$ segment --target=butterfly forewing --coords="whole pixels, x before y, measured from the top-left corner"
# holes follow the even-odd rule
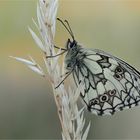
[[[81,96],[84,102],[86,103],[88,110],[95,114],[100,115],[106,115],[113,114],[118,111],[125,109],[130,108],[139,104],[140,100],[140,73],[135,69],[131,66],[123,61],[113,56],[101,51],[97,50],[88,50],[83,48],[80,50],[80,54],[85,56],[84,57],[80,63],[78,62],[77,63],[73,72],[73,74],[74,80],[77,85],[83,80],[84,84],[84,89],[85,89],[84,93],[81,93]]]

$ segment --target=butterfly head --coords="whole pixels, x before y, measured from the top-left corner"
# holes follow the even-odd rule
[[[70,70],[74,69],[75,65],[78,60],[77,54],[79,53],[80,47],[80,46],[75,39],[75,37],[71,28],[68,21],[66,20],[64,20],[64,21],[58,18],[57,17],[58,22],[59,20],[61,24],[65,27],[66,31],[70,34],[71,38],[72,39],[68,39],[66,43],[66,47],[65,45],[66,51],[64,52],[68,52],[67,53],[65,57],[65,61],[66,67],[69,71]]]
[[[70,70],[74,69],[76,61],[77,61],[77,55],[79,51],[79,47],[78,43],[74,40],[72,41],[69,39],[68,38],[66,45],[67,53],[65,57],[65,61],[66,67],[69,71]]]
[[[74,40],[70,41],[72,40],[68,39],[66,44],[66,48],[69,52],[69,50],[73,50],[77,48],[78,46],[77,47],[77,42]]]

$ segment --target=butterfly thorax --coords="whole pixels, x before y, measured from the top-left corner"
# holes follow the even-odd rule
[[[68,50],[66,55],[65,58],[66,69],[69,70],[73,70],[75,67],[76,66],[81,64],[83,59],[84,59],[84,56],[81,52],[81,47],[82,49],[81,45],[80,45],[76,42],[72,43],[74,42],[70,42],[70,44],[67,44],[71,46],[67,46]]]

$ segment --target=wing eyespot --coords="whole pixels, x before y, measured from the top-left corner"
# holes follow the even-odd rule
[[[122,67],[118,66],[117,66],[115,70],[114,78],[115,78],[120,81],[123,77],[124,71],[124,69]]]
[[[123,77],[123,75],[121,74],[116,73],[114,76],[116,79],[120,81]]]
[[[116,73],[122,74],[124,71],[119,65],[115,70]]]
[[[103,94],[105,95],[101,95],[99,98],[101,103],[102,102],[103,103],[108,101],[109,99],[108,95],[107,94]]]
[[[115,89],[113,90],[109,90],[108,94],[111,96],[114,96],[116,94],[116,90]]]
[[[95,106],[93,105],[99,104],[99,100],[97,99],[92,100],[90,102],[90,106]]]

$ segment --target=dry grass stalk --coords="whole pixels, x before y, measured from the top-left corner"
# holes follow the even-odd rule
[[[64,74],[64,63],[62,67],[61,68],[58,62],[59,57],[57,57],[50,59],[46,59],[46,57],[44,57],[44,60],[48,71],[47,76],[44,73],[40,66],[31,58],[31,61],[25,59],[14,57],[13,58],[24,63],[30,68],[42,76],[47,78],[48,81],[48,78],[52,86],[55,100],[57,106],[59,118],[61,123],[62,129],[62,138],[65,140],[86,140],[89,130],[90,126],[90,122],[85,131],[84,130],[85,123],[83,107],[81,110],[78,110],[77,101],[81,91],[82,92],[83,92],[82,87],[82,82],[79,86],[76,90],[76,91],[70,88],[70,86],[67,91],[65,87],[62,83],[59,88],[55,89],[55,88],[61,81],[62,80],[61,75]],[[29,28],[29,30],[33,38],[38,46],[43,52],[45,54],[44,56],[48,55],[47,56],[59,54],[61,51],[60,49],[56,52],[53,46],[54,46],[55,29],[56,23],[56,17],[58,6],[58,0],[39,0],[39,2],[37,8],[37,12],[38,24],[33,20],[34,23],[38,30],[40,34],[40,38],[33,32],[31,28]]]

